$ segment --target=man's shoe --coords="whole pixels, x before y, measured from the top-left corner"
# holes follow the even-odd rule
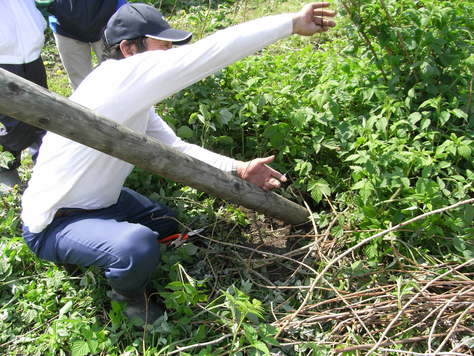
[[[16,169],[11,169],[13,170],[4,170],[0,171],[0,188],[1,192],[6,192],[10,191],[15,187],[13,186],[17,185],[21,184],[21,181],[19,177],[18,173]]]
[[[107,292],[108,297],[113,301],[121,302],[125,304],[124,313],[129,320],[138,320],[145,325],[146,324],[152,324],[160,317],[164,314],[164,310],[158,304],[153,301],[144,293],[140,295],[135,297],[131,297],[125,296],[116,292],[115,290],[110,290],[112,291]]]

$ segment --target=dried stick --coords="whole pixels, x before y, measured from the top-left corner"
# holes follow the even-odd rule
[[[55,319],[59,317],[59,315],[56,315],[51,318],[45,323],[43,323],[37,327],[34,328],[21,335],[16,336],[16,338],[10,340],[2,344],[0,344],[0,348],[2,348],[10,344],[16,344],[20,342],[21,342],[22,338],[23,338],[27,335],[32,333],[43,327],[47,326]]]
[[[407,332],[418,327],[418,326],[422,324],[427,320],[443,306],[440,305],[434,309],[429,313],[421,320],[417,323],[406,329],[392,336],[394,339],[402,334]]]
[[[468,338],[457,345],[455,345],[453,349],[449,352],[454,352],[458,349],[464,346],[467,346],[469,342],[473,342],[474,341],[474,337],[470,337]],[[474,331],[472,329],[471,331],[471,335],[474,335]]]
[[[323,281],[331,287],[332,289],[338,296],[347,306],[350,310],[350,311],[359,322],[363,328],[372,339],[374,342],[376,341],[372,334],[358,314],[353,308],[353,307],[354,306],[347,302],[347,301],[331,283],[324,278],[323,277]]]
[[[474,303],[471,303],[461,314],[457,319],[454,324],[450,329],[448,333],[437,349],[436,348],[435,354],[438,354],[441,350],[444,345],[451,336],[455,330],[456,330],[459,323],[464,316],[465,315],[470,311],[470,309],[474,307]]]
[[[167,354],[170,355],[171,355],[183,352],[183,351],[191,349],[198,347],[208,346],[210,345],[217,344],[226,339],[232,336],[232,334],[225,334],[219,338],[208,342],[200,343],[195,344],[183,347],[179,347],[174,351]]]
[[[474,258],[469,260],[462,264],[440,275],[428,283],[414,296],[409,300],[391,321],[384,331],[376,345],[371,348],[367,354],[367,356],[369,355],[380,346],[386,336],[388,332],[399,318],[413,301],[432,285],[435,281],[440,279],[456,270],[466,266],[474,262]]]
[[[430,212],[425,213],[414,218],[408,220],[388,229],[374,235],[362,241],[346,251],[331,261],[315,279],[311,285],[311,287],[305,297],[305,298],[300,306],[290,317],[277,333],[276,337],[278,337],[281,333],[291,321],[293,319],[298,315],[305,306],[309,300],[309,296],[312,295],[312,291],[325,273],[329,270],[330,267],[343,258],[357,249],[371,241],[412,223],[423,219],[429,216],[447,211],[461,206],[467,204],[474,203],[474,198],[466,200],[450,205],[450,206],[434,210]],[[461,266],[468,264],[464,263],[456,268],[457,270]],[[386,333],[382,336],[385,337]],[[378,341],[381,342],[382,338]]]
[[[451,303],[458,298],[460,294],[465,291],[462,288],[458,293],[451,298],[442,308],[435,319],[432,326],[430,333],[430,337],[428,340],[428,352],[432,352],[432,340],[431,335],[434,334],[435,329],[438,321],[441,316]],[[473,289],[474,289],[474,287],[469,289],[468,288],[468,292]]]
[[[429,353],[421,353],[403,350],[399,350],[391,349],[380,348],[379,350],[386,352],[391,352],[400,353],[404,355],[428,356],[470,356],[468,355],[463,353],[451,352]]]
[[[328,262],[323,254],[321,254],[317,239],[315,237],[315,240],[313,244],[311,244],[311,246],[304,257],[303,257],[302,261],[305,261],[308,256],[316,249],[318,252],[319,256],[327,262]],[[331,228],[337,220],[337,215],[331,222],[325,232],[323,240],[325,240],[329,234]],[[287,279],[285,282],[286,283],[294,276],[298,273],[301,268],[301,265],[297,267],[297,268]],[[314,219],[311,215],[311,222],[312,220],[314,227],[315,225]]]
[[[279,255],[274,253],[262,251],[257,250],[246,246],[235,244],[225,242],[206,237],[203,237],[207,240],[223,245],[227,246],[234,247],[250,251],[266,256],[271,256],[275,257],[288,260],[305,267],[312,272],[316,274],[318,273],[315,269],[304,263],[289,257],[287,257],[284,255]]]
[[[211,291],[209,295],[209,299],[213,299],[212,298],[216,292],[217,288],[216,288],[219,283],[219,279],[217,274],[215,272],[211,262],[209,258],[208,254],[206,254],[205,259],[207,261],[215,280],[214,284]]]
[[[386,346],[404,344],[416,343],[417,342],[423,341],[429,338],[429,337],[430,336],[426,335],[425,336],[421,336],[413,337],[395,341],[388,341],[382,342],[380,346]],[[365,344],[363,345],[359,345],[345,348],[341,349],[335,349],[334,351],[336,354],[341,353],[352,351],[361,350],[365,350],[369,349],[374,346],[371,344]],[[442,337],[446,335],[448,333],[441,333],[433,335],[435,337]],[[429,354],[422,354],[424,355],[428,355]],[[435,355],[431,353],[430,355]],[[459,330],[461,329],[457,329],[457,331]]]

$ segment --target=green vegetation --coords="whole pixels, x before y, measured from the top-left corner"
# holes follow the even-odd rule
[[[474,268],[474,204],[464,202],[474,197],[474,111],[472,98],[474,75],[474,2],[452,0],[337,0],[333,5],[340,14],[336,30],[310,39],[290,38],[239,62],[161,103],[156,109],[183,138],[241,159],[276,154],[275,168],[287,173],[291,182],[278,193],[307,206],[314,214],[310,226],[290,228],[268,218],[231,205],[197,191],[136,169],[127,182],[130,187],[177,208],[184,228],[208,227],[202,236],[207,248],[190,245],[163,251],[163,262],[152,282],[169,309],[164,318],[144,332],[138,332],[122,317],[119,305],[111,305],[105,296],[106,284],[99,270],[88,269],[74,275],[36,258],[22,242],[19,217],[19,192],[0,197],[0,350],[3,355],[173,355],[323,355],[344,350],[344,355],[359,355],[376,346],[375,354],[395,355],[402,350],[421,353],[452,352],[468,355],[474,353]],[[219,29],[260,15],[298,9],[302,1],[188,1],[148,1],[163,9],[174,25],[193,31],[198,38]],[[51,39],[45,50],[51,89],[65,96],[70,93]],[[26,162],[23,177],[26,182],[31,163]],[[0,165],[9,158],[0,152]],[[443,212],[427,214],[443,207]]]

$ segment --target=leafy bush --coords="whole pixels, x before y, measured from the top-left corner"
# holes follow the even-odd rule
[[[299,190],[315,210],[327,208],[326,198],[334,200],[341,209],[349,207],[355,224],[364,228],[384,228],[390,223],[395,224],[421,213],[465,199],[473,192],[474,122],[472,112],[473,44],[472,35],[473,25],[469,15],[474,9],[472,3],[452,1],[362,1],[341,1],[343,11],[351,20],[339,32],[340,36],[328,43],[323,36],[303,49],[293,47],[291,41],[246,59],[174,96],[162,106],[161,111],[182,137],[234,156],[245,159],[272,154],[277,154],[276,168],[290,173],[293,189]],[[472,236],[472,206],[451,213],[447,219],[429,218],[408,234],[407,239],[442,253],[455,250],[456,242]],[[457,236],[454,240],[431,243],[434,236]],[[466,258],[472,255],[472,246],[463,251]]]

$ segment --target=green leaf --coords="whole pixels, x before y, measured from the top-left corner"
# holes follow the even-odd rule
[[[353,154],[349,156],[344,160],[347,161],[353,161],[359,158],[360,156],[360,154]]]
[[[373,191],[375,191],[373,184],[365,178],[364,178],[352,186],[351,190],[359,190],[359,194],[360,194],[364,202],[367,202],[368,198],[371,196]]]
[[[97,340],[89,339],[87,342],[90,352],[91,353],[95,354],[97,350],[99,343]]]
[[[288,133],[290,129],[289,125],[285,123],[280,123],[275,125],[267,127],[264,131],[264,137],[268,138],[273,147],[282,149],[286,141]]]
[[[388,125],[388,121],[387,117],[381,117],[377,120],[376,125],[376,126],[378,130],[383,132],[386,131],[387,125]]]
[[[428,78],[434,77],[440,74],[440,73],[437,67],[427,62],[423,62],[421,66],[420,67],[423,77]]]
[[[315,106],[318,110],[322,109],[324,104],[326,103],[328,98],[326,93],[323,93],[323,94],[318,91],[316,91],[310,94],[310,99]]]
[[[246,85],[250,87],[255,84],[259,81],[259,78],[257,77],[252,77],[254,78],[250,78],[246,83]]]
[[[258,339],[258,335],[256,329],[254,328],[249,324],[243,324],[244,333],[245,337],[250,344],[254,344],[256,343]]]
[[[359,190],[363,188],[367,182],[367,180],[365,179],[363,179],[359,181],[354,184],[351,189],[354,190]]]
[[[462,253],[466,250],[466,245],[464,241],[458,237],[454,237],[452,241],[453,241],[453,245],[456,250]]]
[[[401,182],[405,188],[409,188],[410,186],[410,181],[408,177],[402,177],[401,180]]]
[[[351,274],[355,276],[360,276],[366,274],[369,270],[365,267],[364,262],[365,261],[358,260],[353,263],[352,263],[350,267],[351,269]]]
[[[188,256],[192,256],[196,254],[197,253],[199,249],[195,244],[189,243],[190,244],[186,244],[180,247],[180,250]]]
[[[219,111],[220,116],[220,120],[223,125],[227,125],[233,118],[234,116],[228,109],[224,108]]]
[[[471,54],[465,61],[466,65],[468,66],[471,71],[474,71],[474,54]]]
[[[14,160],[14,156],[9,152],[0,152],[0,167],[3,168],[8,168],[9,163],[13,161]],[[1,145],[0,148],[1,150]]]
[[[331,194],[331,190],[328,183],[323,179],[318,179],[318,180],[310,182],[308,186],[308,190],[309,190],[313,199],[317,202],[321,201],[323,196],[323,195],[328,196]]]
[[[450,117],[450,113],[446,111],[442,111],[439,116],[440,122],[442,126],[447,122],[449,121]]]
[[[258,111],[257,107],[253,102],[249,102],[245,105],[245,109],[246,107],[252,114],[256,115]]]
[[[472,152],[470,146],[466,145],[461,145],[459,146],[458,146],[457,150],[459,154],[460,155],[464,158],[466,159],[470,159]]]
[[[83,356],[88,355],[90,351],[89,348],[88,344],[86,341],[80,340],[82,341],[75,341],[72,346],[71,348],[72,356]]]
[[[59,314],[61,316],[67,313],[71,308],[73,304],[72,301],[69,301],[60,309]]]
[[[261,351],[266,355],[270,355],[270,353],[268,347],[263,342],[259,341],[258,341],[252,345],[257,349]]]
[[[464,209],[464,220],[467,225],[472,224],[472,223],[474,220],[474,206],[472,205],[466,205]]]
[[[193,133],[194,134],[192,129],[185,125],[183,126],[182,126],[177,130],[177,134],[180,138],[185,139],[189,139],[193,137]]]
[[[450,112],[455,116],[459,118],[467,119],[468,117],[468,116],[463,110],[459,109],[455,109]]]
[[[428,128],[431,124],[431,120],[429,119],[423,119],[421,122],[420,129],[424,130]]]
[[[311,172],[312,168],[313,168],[311,163],[306,161],[298,160],[295,161],[297,162],[294,169],[294,170],[299,173],[300,176],[306,176]]]
[[[307,122],[311,120],[315,115],[315,114],[312,108],[305,107],[307,108],[300,108],[296,110],[292,113],[290,117],[292,125],[296,128],[301,129],[304,127]]]
[[[418,112],[411,113],[408,117],[409,122],[413,124],[414,125],[420,120],[422,119],[422,115]]]
[[[314,153],[317,154],[320,152],[321,148],[321,144],[319,143],[313,143],[313,145]]]
[[[436,107],[435,99],[430,99],[426,100],[422,103],[420,104],[419,109],[423,108],[427,106],[429,106],[433,108],[437,108]]]
[[[220,136],[215,140],[219,143],[220,143],[224,145],[231,146],[234,144],[234,141],[232,137],[228,136]]]

